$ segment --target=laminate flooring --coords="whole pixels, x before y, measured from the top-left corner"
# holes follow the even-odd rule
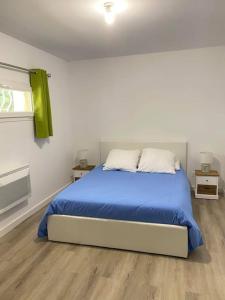
[[[78,300],[135,300],[155,299],[174,300],[225,300],[225,198],[218,200],[193,199],[193,208],[195,217],[203,233],[204,245],[191,254],[188,259],[170,257],[110,249],[52,242],[45,240],[38,240],[36,236],[37,228],[43,210],[32,216],[0,240],[0,300],[57,300],[65,300],[69,299]]]

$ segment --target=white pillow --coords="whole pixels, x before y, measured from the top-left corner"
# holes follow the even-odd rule
[[[103,170],[114,170],[112,169],[121,170],[135,172],[137,171],[137,167],[140,155],[140,150],[126,150],[114,149],[112,150],[111,150],[104,165]]]
[[[168,173],[175,174],[175,156],[171,151],[167,150],[158,149],[150,148],[145,148],[147,149],[143,149],[142,155],[139,164],[138,171],[145,172]]]

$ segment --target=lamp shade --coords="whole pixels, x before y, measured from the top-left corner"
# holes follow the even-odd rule
[[[200,152],[200,163],[203,164],[212,164],[213,160],[213,154],[210,152]]]

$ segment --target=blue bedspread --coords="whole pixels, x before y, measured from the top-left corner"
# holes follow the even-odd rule
[[[98,166],[87,175],[58,194],[52,202],[48,206],[39,226],[38,233],[39,237],[47,236],[47,220],[49,215],[56,214],[111,219],[145,222],[169,224],[179,225],[188,227],[189,245],[189,252],[202,244],[202,240],[201,233],[197,224],[193,218],[191,200],[190,189],[187,177],[183,170],[177,171],[175,175],[169,174],[145,173],[138,172],[134,173],[122,171],[103,171],[102,166]]]

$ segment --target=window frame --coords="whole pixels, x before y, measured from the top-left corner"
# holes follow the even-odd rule
[[[23,86],[18,86],[18,84],[13,84],[13,83],[8,85],[1,83],[0,84],[0,88],[17,91],[31,92],[31,100],[32,112],[0,112],[0,122],[9,121],[17,121],[22,120],[20,121],[27,120],[32,120],[34,116],[34,110],[33,103],[32,92],[31,87],[26,86],[28,85],[21,87]]]

